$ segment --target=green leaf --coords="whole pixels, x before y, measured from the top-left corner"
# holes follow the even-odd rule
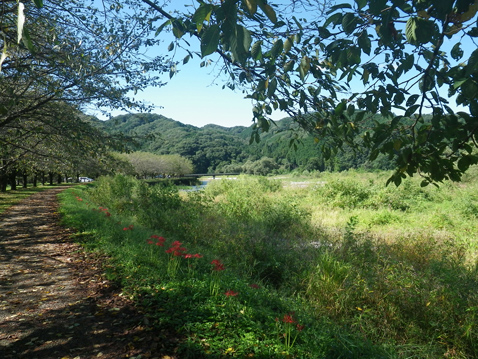
[[[342,16],[344,16],[340,13],[335,13],[326,20],[324,24],[324,28],[326,28],[331,24],[332,24],[336,25],[342,21]]]
[[[260,1],[258,4],[261,9],[273,24],[277,23],[277,16],[275,12],[271,6],[267,4],[264,3],[263,0],[258,0]]]
[[[336,10],[343,9],[351,9],[352,7],[352,5],[348,3],[342,3],[332,6],[327,12],[327,14],[329,14],[336,11]]]
[[[267,91],[267,95],[268,97],[272,97],[277,87],[277,83],[278,84],[276,77],[269,82],[269,85]]]
[[[470,78],[462,84],[461,87],[462,94],[467,98],[469,99],[473,99],[477,98],[478,94],[478,86],[474,80]]]
[[[244,64],[247,59],[248,53],[252,42],[252,38],[249,31],[244,27],[240,25],[236,25],[235,28],[234,35],[232,35],[230,43],[230,47],[235,61],[237,61]]]
[[[192,21],[197,24],[202,24],[205,20],[209,21],[210,16],[214,8],[215,7],[211,4],[207,4],[203,3],[196,11],[192,17]]]
[[[465,76],[468,77],[472,74],[478,71],[478,49],[475,49],[470,56],[466,67],[466,71]]]
[[[347,13],[342,19],[342,26],[346,34],[352,34],[355,29],[357,25],[358,21],[358,20],[354,15],[353,13]]]
[[[470,167],[471,163],[470,159],[468,156],[464,156],[458,161],[457,165],[459,170],[463,172],[464,172]]]
[[[406,103],[406,106],[409,107],[415,104],[420,95],[414,94],[415,95],[411,95],[408,99]]]
[[[360,10],[367,5],[367,0],[355,0],[356,5],[357,3],[358,10]]]
[[[418,105],[414,105],[408,108],[405,113],[405,117],[409,117],[413,115],[417,110],[420,106],[420,105],[416,104]]]
[[[458,42],[453,47],[450,53],[453,59],[458,61],[458,60],[462,58],[464,54],[464,51],[463,51],[460,46],[462,44]]]
[[[183,59],[183,65],[187,64],[189,61],[191,57],[192,56],[188,55]]]
[[[172,30],[175,37],[179,39],[185,34],[184,29],[182,25],[178,22],[173,21],[172,26],[173,24],[173,30]]]
[[[368,35],[367,31],[363,31],[361,35],[358,38],[358,45],[361,49],[362,51],[368,55],[370,55],[371,51],[371,41]]]
[[[169,19],[166,21],[161,25],[160,25],[156,31],[155,36],[157,36],[161,33],[164,28],[165,27],[171,24],[172,24],[172,20],[170,19]]]
[[[43,6],[43,0],[33,0],[35,5],[36,5],[37,8],[42,8]]]
[[[283,41],[280,39],[279,39],[275,41],[271,49],[271,55],[273,58],[277,58],[277,57],[283,50]]]
[[[248,10],[251,15],[254,15],[257,11],[258,0],[244,0],[244,4],[245,3]]]
[[[294,60],[291,60],[287,62],[284,66],[284,70],[285,72],[289,72],[289,71],[293,70],[293,68],[295,64]]]
[[[27,28],[23,28],[23,33],[22,42],[31,53],[35,53],[35,49],[33,45],[33,43],[31,39],[30,34]]]
[[[220,29],[218,25],[212,25],[206,29],[201,39],[201,52],[202,58],[213,53],[217,50],[219,44],[220,36]]]
[[[299,74],[301,79],[304,80],[304,79],[309,71],[310,70],[310,66],[311,60],[309,57],[305,56],[304,56],[301,61],[300,65],[299,66]]]
[[[254,60],[261,60],[262,58],[262,51],[261,44],[262,46],[262,41],[260,40],[261,41],[256,41],[252,46],[251,51],[251,55]]]
[[[431,41],[436,32],[436,28],[433,21],[417,17],[410,17],[406,23],[405,32],[406,37],[408,42],[413,45],[418,45],[425,44]]]
[[[284,43],[284,52],[287,53],[290,51],[293,45],[293,41],[289,36]]]
[[[346,103],[345,101],[341,101],[336,107],[334,111],[335,114],[338,115],[342,115],[346,109]]]
[[[172,51],[174,48],[174,42],[171,42],[169,46],[168,47],[168,51]]]

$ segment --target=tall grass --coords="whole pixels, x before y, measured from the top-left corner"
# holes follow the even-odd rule
[[[222,331],[208,332],[208,320],[188,318],[189,323],[179,325],[186,338],[181,348],[192,357],[204,355],[214,347],[218,358],[229,356],[283,357],[285,349],[291,357],[310,357],[471,358],[478,357],[478,335],[476,331],[478,306],[477,230],[476,215],[477,201],[475,180],[466,177],[464,183],[422,188],[413,178],[398,188],[384,186],[386,175],[350,172],[341,174],[325,174],[309,178],[306,188],[285,186],[278,180],[255,177],[240,177],[235,180],[215,180],[202,192],[179,192],[173,188],[152,187],[128,177],[103,178],[77,195],[85,200],[75,202],[74,196],[65,197],[63,210],[65,221],[95,239],[84,242],[89,246],[98,246],[116,259],[115,274],[141,298],[147,297],[152,309],[158,303],[164,304],[164,287],[173,286],[195,303],[199,300],[204,316],[217,310],[217,302],[211,299],[211,260],[220,259],[228,269],[220,277],[216,294],[231,290],[242,294],[225,303],[236,303],[225,313],[216,314],[225,318],[218,326],[224,325],[242,340],[218,339]],[[147,243],[152,234],[167,237],[166,247],[177,240],[189,250],[203,255],[205,259],[184,261],[175,275],[170,272],[171,259],[162,247]],[[293,347],[285,347],[274,318],[294,310],[301,322],[312,328],[300,334]],[[247,286],[252,282],[265,289],[258,293]],[[245,350],[244,346],[250,346],[257,351]]]

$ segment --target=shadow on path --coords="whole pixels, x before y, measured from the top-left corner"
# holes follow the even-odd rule
[[[78,245],[71,243],[68,230],[58,225],[57,194],[65,188],[56,188],[35,194],[3,213],[0,219],[0,359],[41,358],[121,358],[135,356],[151,357],[151,352],[155,353],[154,357],[161,358],[161,338],[157,338],[143,325],[144,319],[142,313],[112,284],[102,278],[101,259],[91,254],[85,254]]]

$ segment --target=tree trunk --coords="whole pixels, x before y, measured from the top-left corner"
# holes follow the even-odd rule
[[[28,177],[26,173],[25,173],[22,175],[23,179],[23,188],[27,188],[27,183]]]
[[[9,176],[9,180],[11,188],[11,190],[15,190],[17,189],[16,176],[16,171],[12,171]]]
[[[53,185],[53,175],[55,175],[51,172],[49,172],[49,181],[50,185]]]
[[[57,183],[60,184],[62,183],[62,175],[60,174],[58,174],[57,179]]]
[[[38,176],[35,172],[33,179],[33,187],[37,187]]]

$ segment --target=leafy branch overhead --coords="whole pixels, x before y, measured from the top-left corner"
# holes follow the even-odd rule
[[[157,31],[172,29],[178,44],[188,34],[200,40],[199,54],[204,58],[217,52],[224,61],[224,68],[230,75],[229,88],[242,87],[254,104],[255,133],[253,139],[259,139],[259,132],[268,130],[271,124],[269,117],[273,111],[280,110],[294,117],[295,121],[315,136],[325,155],[329,156],[346,146],[357,151],[368,150],[372,161],[380,154],[385,154],[395,161],[396,171],[389,181],[399,185],[406,176],[418,173],[424,177],[423,185],[448,179],[459,180],[468,167],[478,162],[476,135],[478,124],[478,52],[476,42],[478,35],[477,19],[478,0],[357,0],[335,5],[328,2],[246,0],[198,1],[193,12],[176,13],[174,17],[148,0],[141,1],[163,11],[168,20]],[[384,117],[384,121],[369,121],[377,112]],[[191,56],[194,50],[188,42],[184,43]]]

